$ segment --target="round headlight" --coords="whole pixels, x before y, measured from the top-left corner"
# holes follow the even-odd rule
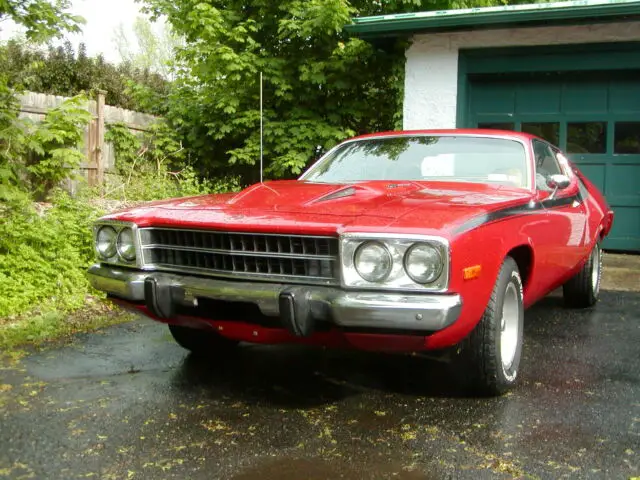
[[[125,227],[119,232],[117,239],[117,249],[118,253],[123,259],[127,261],[131,261],[135,260],[136,256],[136,251],[133,231],[130,227]]]
[[[387,248],[382,244],[378,242],[366,242],[359,246],[356,251],[354,257],[354,265],[359,275],[365,280],[369,282],[379,283],[386,279],[392,270],[393,264],[393,260],[391,255]]]
[[[116,253],[116,232],[114,228],[110,226],[104,226],[99,229],[97,234],[96,241],[96,248],[98,252],[103,258],[107,259],[113,257]]]
[[[404,266],[407,274],[414,282],[424,284],[433,282],[440,276],[443,266],[443,260],[439,251],[434,247],[425,243],[418,243],[409,248],[406,253],[404,259]]]

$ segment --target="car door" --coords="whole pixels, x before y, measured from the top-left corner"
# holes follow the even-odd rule
[[[587,232],[587,219],[585,201],[580,190],[577,177],[560,151],[547,142],[535,139],[533,143],[533,149],[535,156],[535,172],[537,196],[546,218],[546,227],[543,231],[544,238],[537,239],[536,243],[540,246],[539,253],[544,254],[544,258],[540,259],[548,276],[547,281],[554,284],[565,280],[568,276],[586,255],[588,243]],[[566,175],[572,181],[567,188],[555,191],[548,186],[548,181],[552,175]]]

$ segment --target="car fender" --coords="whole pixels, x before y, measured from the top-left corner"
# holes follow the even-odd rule
[[[443,330],[432,335],[426,339],[426,347],[432,349],[447,347],[458,343],[471,333],[482,317],[490,298],[501,267],[508,254],[513,248],[525,245],[534,248],[532,239],[516,230],[509,233],[509,225],[517,226],[517,223],[504,221],[494,223],[463,234],[451,241],[450,292],[460,294],[463,304],[460,316],[455,323]],[[473,271],[479,267],[479,272],[475,277]]]

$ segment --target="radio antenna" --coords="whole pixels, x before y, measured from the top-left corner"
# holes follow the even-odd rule
[[[260,183],[264,182],[263,181],[263,74],[261,70],[260,75]]]

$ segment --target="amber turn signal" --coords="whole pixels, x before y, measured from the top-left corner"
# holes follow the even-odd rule
[[[470,280],[479,277],[481,272],[481,265],[475,265],[473,266],[464,268],[463,271],[463,276],[464,280]]]

